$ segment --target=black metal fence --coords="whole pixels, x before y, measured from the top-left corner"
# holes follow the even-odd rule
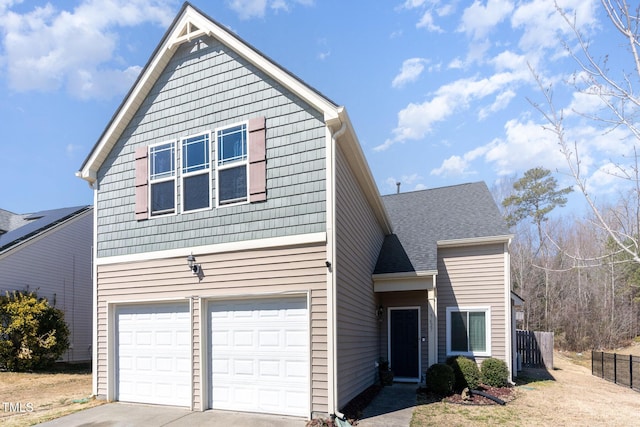
[[[622,355],[611,353],[592,351],[592,375],[597,376],[620,385],[628,387],[640,392],[640,356],[626,355]]]

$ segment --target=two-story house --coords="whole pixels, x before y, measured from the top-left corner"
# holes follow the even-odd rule
[[[376,380],[378,359],[388,358],[398,380],[420,382],[427,367],[450,354],[500,358],[511,364],[508,232],[484,183],[381,197],[345,109],[321,94],[189,3],[185,3],[77,173],[95,189],[94,394],[110,400],[185,406],[195,410],[217,409],[283,414],[305,417],[335,413]]]

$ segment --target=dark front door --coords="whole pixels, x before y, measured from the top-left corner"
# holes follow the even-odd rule
[[[404,378],[419,378],[419,333],[418,329],[419,309],[392,309],[390,312],[390,365],[395,377]]]

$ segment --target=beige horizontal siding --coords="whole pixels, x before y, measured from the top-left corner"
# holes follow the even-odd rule
[[[337,342],[337,352],[338,410],[374,382],[376,373],[374,364],[378,357],[378,323],[375,315],[377,304],[377,298],[373,291],[372,275],[384,237],[382,230],[356,179],[347,162],[342,151],[338,149],[336,155],[336,254]]]
[[[438,338],[439,348],[438,357],[441,362],[446,359],[446,307],[455,307],[488,306],[491,310],[491,355],[506,361],[506,327],[510,327],[510,320],[506,319],[505,302],[505,271],[504,244],[492,244],[454,248],[443,248],[438,250],[438,265],[437,288],[439,326],[438,331]],[[479,362],[484,358],[479,358]]]
[[[99,395],[107,395],[107,341],[108,303],[119,302],[193,298],[193,369],[193,398],[194,408],[198,409],[203,403],[200,358],[201,347],[199,342],[201,334],[200,315],[202,299],[248,295],[257,296],[288,292],[310,292],[311,368],[312,399],[311,411],[327,413],[327,397],[326,284],[326,249],[324,244],[320,244],[214,254],[196,254],[197,264],[201,264],[204,275],[201,281],[189,271],[185,257],[116,264],[98,265],[98,363],[96,368]]]

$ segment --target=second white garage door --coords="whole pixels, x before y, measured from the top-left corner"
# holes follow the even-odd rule
[[[213,302],[209,304],[210,355],[210,404],[212,408],[230,410],[302,416],[309,416],[309,324],[306,297],[299,298],[277,298]]]

